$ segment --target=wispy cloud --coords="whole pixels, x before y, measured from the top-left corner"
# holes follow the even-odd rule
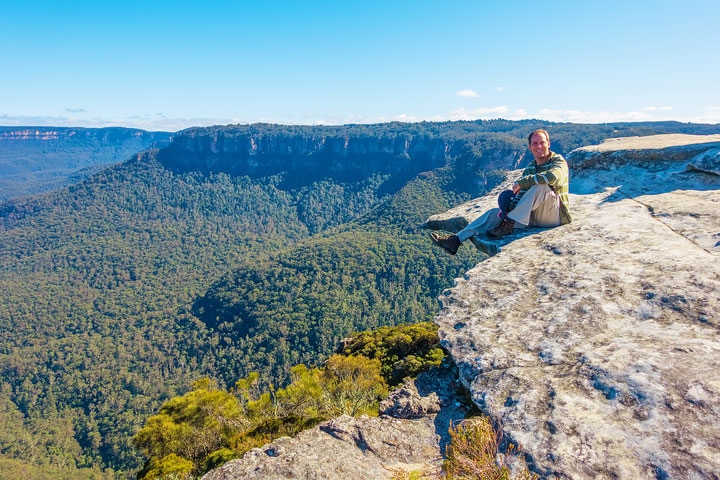
[[[508,87],[506,86],[501,86],[496,88],[497,91],[502,91],[506,89]]]
[[[706,106],[705,111],[701,117],[699,121],[706,123],[720,123],[720,106]]]
[[[472,120],[493,118],[497,118],[508,113],[508,107],[503,105],[504,106],[484,107],[473,109],[460,108],[450,112],[448,118],[450,120]]]
[[[42,116],[18,115],[0,114],[0,124],[7,126],[67,126],[68,118],[64,116]]]
[[[536,118],[557,122],[588,123],[630,122],[656,121],[665,120],[671,120],[672,118],[665,116],[652,114],[645,111],[637,111],[637,110],[625,112],[611,111],[584,111],[571,109],[567,110],[546,108],[537,112]]]
[[[479,97],[478,93],[472,90],[468,89],[464,89],[457,92],[456,91],[456,96],[463,97],[468,97],[472,98],[475,97]]]
[[[546,108],[535,111],[529,111],[523,108],[512,109],[505,105],[499,105],[472,109],[462,108],[454,110],[446,114],[432,117],[412,117],[412,121],[455,121],[462,120],[466,121],[502,118],[509,120],[537,119],[555,122],[586,123],[592,124],[601,123],[626,122],[666,121],[671,120],[683,122],[706,123],[714,124],[720,122],[720,106],[706,106],[704,112],[699,114],[683,116],[671,114],[673,108],[666,106],[625,111],[597,111],[573,109],[556,109]]]
[[[65,111],[69,113],[84,113],[87,111],[83,108],[65,108]]]
[[[76,127],[97,128],[117,126],[159,131],[176,131],[195,126],[224,125],[234,123],[251,123],[239,119],[219,118],[170,118],[161,113],[156,114],[136,115],[126,117],[106,118],[95,117],[82,119],[65,116],[37,116],[0,114],[0,125],[9,126],[43,126]]]
[[[407,122],[434,121],[466,121],[502,118],[507,120],[538,119],[556,122],[589,123],[633,122],[674,120],[684,122],[708,123],[713,124],[720,123],[720,106],[706,106],[703,111],[693,115],[672,115],[672,108],[665,106],[650,106],[628,111],[595,111],[572,109],[558,109],[546,108],[539,110],[530,110],[523,108],[512,108],[506,105],[499,105],[474,108],[462,108],[439,114],[420,114],[406,113],[378,116],[356,115],[307,114],[286,117],[228,118],[198,117],[170,117],[162,113],[144,114],[121,117],[105,118],[73,115],[39,116],[0,114],[0,125],[13,126],[46,126],[98,128],[102,127],[117,126],[155,131],[177,131],[192,127],[199,127],[215,125],[246,124],[259,122],[295,125],[329,125],[383,123],[394,121]]]

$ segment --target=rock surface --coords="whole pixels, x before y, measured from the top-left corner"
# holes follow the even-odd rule
[[[409,380],[385,402],[381,412],[402,417],[398,419],[388,415],[377,417],[362,416],[358,418],[344,416],[325,422],[292,438],[283,437],[263,447],[250,450],[240,459],[229,462],[204,476],[202,480],[228,480],[333,479],[354,480],[391,479],[394,471],[417,471],[433,474],[440,470],[442,462],[442,447],[447,441],[448,422],[463,418],[465,410],[457,396],[456,374],[447,369],[422,374],[417,380]]]
[[[436,319],[443,344],[449,348],[477,405],[502,423],[505,435],[521,444],[531,468],[544,478],[587,479],[715,479],[720,478],[720,255],[720,178],[717,174],[717,138],[672,135],[630,139],[579,149],[569,155],[573,223],[553,229],[530,229],[500,242],[495,255],[477,265],[442,296],[444,307]],[[428,220],[426,227],[456,231],[488,206],[495,207],[494,194]]]
[[[441,402],[438,396],[434,391],[425,396],[421,396],[414,382],[407,382],[407,384],[391,393],[380,405],[380,413],[396,418],[410,419],[419,418],[438,413],[441,409]]]

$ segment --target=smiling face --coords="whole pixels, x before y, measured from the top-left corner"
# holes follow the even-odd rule
[[[550,144],[549,139],[543,132],[537,132],[532,134],[529,147],[535,159],[537,164],[542,164],[550,158],[550,149],[549,151]]]

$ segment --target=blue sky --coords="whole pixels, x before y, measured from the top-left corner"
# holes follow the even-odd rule
[[[302,124],[328,124],[492,118],[539,118],[555,121],[590,122],[664,120],[720,123],[720,0],[529,1],[367,0],[360,2],[322,1],[133,1],[41,1],[3,3],[0,15],[0,44],[4,46],[0,65],[0,125],[125,126],[159,130],[176,130],[196,125],[263,122]]]

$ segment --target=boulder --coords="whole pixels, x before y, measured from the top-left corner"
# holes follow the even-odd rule
[[[396,418],[410,419],[417,418],[421,418],[428,415],[438,413],[441,408],[441,402],[437,394],[433,392],[426,396],[421,396],[414,382],[410,381],[406,384],[392,392],[387,399],[381,402],[379,409],[381,413]]]
[[[436,318],[442,343],[451,353],[476,404],[501,424],[506,438],[521,445],[531,469],[545,478],[578,479],[672,479],[720,478],[720,196],[720,178],[711,163],[720,138],[670,135],[618,140],[572,152],[567,159],[572,168],[570,201],[574,222],[554,229],[531,229],[517,236],[502,239],[495,255],[480,263],[440,297],[444,307]],[[445,218],[463,217],[468,222],[496,200],[492,195],[449,211]],[[463,223],[456,219],[451,231]]]
[[[693,158],[688,164],[686,170],[694,170],[716,175],[720,175],[720,148],[713,148]]]

